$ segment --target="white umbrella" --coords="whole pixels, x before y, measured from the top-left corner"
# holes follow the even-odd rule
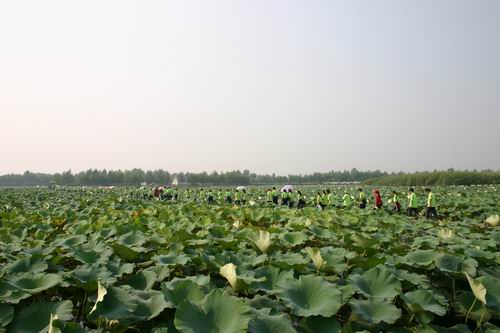
[[[247,188],[244,186],[239,186],[235,189],[240,190],[244,190]]]
[[[284,191],[292,190],[294,189],[293,185],[285,185],[281,190],[281,192],[286,192]]]

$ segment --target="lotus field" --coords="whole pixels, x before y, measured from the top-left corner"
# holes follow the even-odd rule
[[[52,190],[41,188],[0,189],[0,332],[194,332],[198,333],[221,332],[309,332],[500,332],[500,228],[498,224],[500,194],[498,186],[450,187],[435,188],[438,204],[439,220],[409,218],[403,213],[393,213],[386,201],[392,188],[380,188],[385,206],[379,210],[368,209],[328,207],[321,211],[311,201],[319,187],[309,186],[299,189],[309,198],[306,208],[300,210],[265,203],[265,188],[248,188],[249,203],[243,207],[185,199],[178,202],[158,200],[137,194],[134,188],[57,188]],[[338,202],[346,189],[356,196],[355,188],[330,186]],[[425,207],[425,195],[422,188],[416,188],[421,208]],[[405,188],[398,188],[404,210],[406,206]]]

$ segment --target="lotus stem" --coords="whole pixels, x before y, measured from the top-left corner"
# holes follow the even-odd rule
[[[468,310],[465,317],[465,323],[466,325],[470,314],[470,313],[475,305],[477,300],[477,298],[475,298],[472,304]]]
[[[476,333],[480,329],[482,325],[482,321],[486,312],[486,310],[487,310],[485,306],[483,306],[484,309],[478,323],[476,328],[473,333]]]
[[[408,322],[408,324],[409,326],[412,322],[414,318],[415,315],[412,311],[412,314]]]

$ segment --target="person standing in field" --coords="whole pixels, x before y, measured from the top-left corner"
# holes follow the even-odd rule
[[[327,198],[327,202],[325,203],[329,206],[333,206],[333,195],[329,189],[327,189],[326,192]]]
[[[365,209],[366,207],[367,201],[366,196],[362,188],[360,188],[358,189],[359,193],[358,197],[359,199],[359,208],[361,209]]]
[[[374,205],[374,209],[378,209],[382,208],[383,204],[382,199],[380,193],[381,192],[377,189],[375,189],[374,191],[373,189]]]
[[[214,195],[211,189],[209,189],[208,192],[207,196],[207,200],[208,204],[213,204],[214,202]]]
[[[293,208],[294,204],[294,199],[295,197],[293,191],[290,189],[288,189],[288,204],[289,208]]]
[[[393,190],[391,193],[392,195],[393,211],[395,211],[399,213],[401,209],[401,204],[400,204],[397,192]]]
[[[345,190],[342,199],[343,207],[345,208],[349,208],[351,205],[351,197],[347,190]]]
[[[278,205],[278,192],[276,188],[277,187],[273,187],[272,192],[271,190],[272,196],[272,202],[276,205]]]
[[[242,198],[242,193],[241,191],[237,189],[235,193],[235,201],[234,201],[236,205],[241,205],[242,201],[241,202]]]
[[[289,197],[287,190],[282,190],[281,195],[281,205],[284,206],[288,205],[288,198],[289,200],[288,195]]]
[[[300,209],[304,208],[306,203],[304,198],[300,190],[296,192],[297,204],[297,208]]]
[[[241,195],[241,199],[242,205],[245,205],[247,200],[247,196],[246,191],[247,190],[243,189]]]
[[[438,218],[437,212],[436,207],[437,209],[437,204],[435,195],[430,188],[426,188],[425,190],[428,194],[427,204],[426,211],[426,218]]]
[[[409,200],[407,213],[409,217],[410,216],[418,217],[418,206],[417,197],[415,193],[413,188],[410,188],[408,198]]]
[[[232,194],[230,190],[228,189],[226,189],[225,195],[225,199],[226,203],[231,204],[232,202]]]
[[[269,188],[266,193],[266,200],[268,204],[273,202],[273,197],[272,190]]]

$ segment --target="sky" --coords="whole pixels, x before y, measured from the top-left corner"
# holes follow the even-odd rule
[[[213,0],[145,1],[113,0],[59,1],[0,1],[0,173],[82,171],[90,168],[107,169],[164,169],[174,172],[222,171],[247,169],[259,173],[296,174],[356,168],[362,170],[409,171],[441,169],[500,169],[500,0],[383,0],[375,1]]]

